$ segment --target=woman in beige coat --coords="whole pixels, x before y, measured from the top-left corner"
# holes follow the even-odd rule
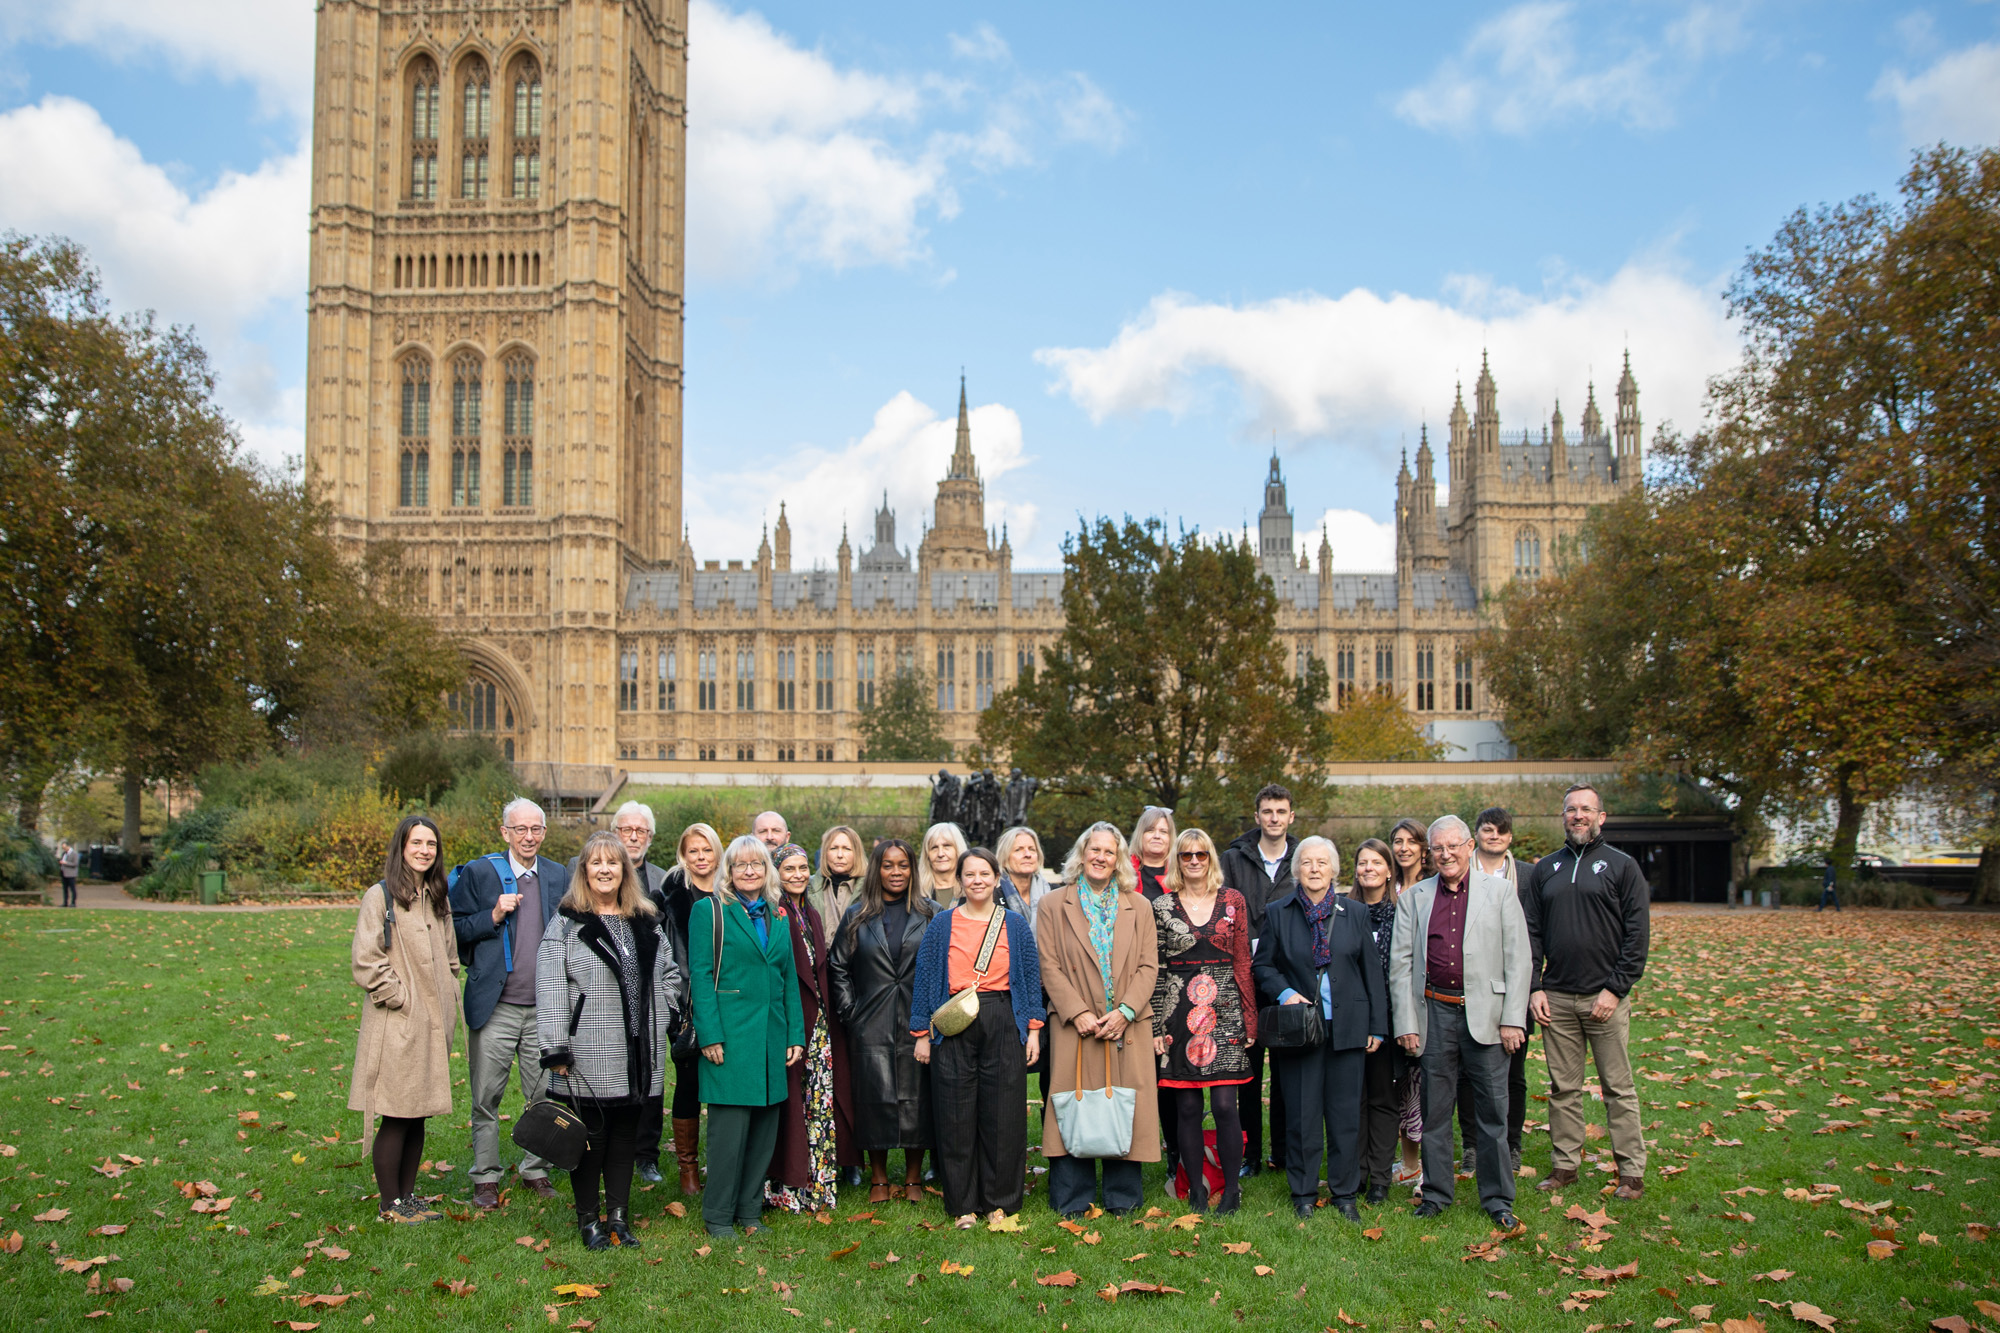
[[[1076,1090],[1080,1053],[1083,1088],[1105,1087],[1107,1051],[1110,1084],[1136,1090],[1135,1123],[1127,1157],[1103,1161],[1103,1204],[1115,1214],[1134,1209],[1143,1201],[1141,1162],[1159,1161],[1161,1140],[1156,1098],[1153,995],[1158,967],[1158,931],[1151,905],[1134,889],[1136,879],[1126,841],[1115,826],[1101,821],[1087,828],[1072,849],[1062,871],[1063,886],[1045,895],[1036,911],[1036,930],[1049,1013],[1049,1095]],[[1043,1152],[1049,1163],[1050,1204],[1061,1215],[1079,1214],[1090,1208],[1099,1190],[1095,1162],[1068,1156],[1053,1111],[1045,1103]]]
[[[363,1009],[348,1106],[364,1115],[364,1142],[372,1135],[372,1159],[380,1197],[380,1219],[389,1222],[421,1222],[440,1218],[416,1194],[416,1176],[423,1154],[426,1118],[452,1111],[450,1045],[458,1014],[458,961],[437,826],[426,816],[412,814],[399,823],[387,854],[382,880],[364,893],[351,951],[352,978],[370,997]]]

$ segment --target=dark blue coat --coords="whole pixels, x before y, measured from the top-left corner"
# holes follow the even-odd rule
[[[1024,916],[1013,910],[1003,911],[1004,936],[1009,952],[1009,980],[1012,1004],[1021,1043],[1026,1044],[1031,1022],[1045,1021],[1046,1015],[1042,1002],[1041,967],[1034,936]],[[948,974],[952,925],[957,908],[933,916],[920,943],[910,1012],[913,1031],[918,1017],[927,1017],[950,998]]]
[[[506,981],[505,951],[502,940],[503,929],[511,936],[513,916],[509,916],[504,927],[495,925],[491,914],[504,890],[500,874],[489,859],[483,856],[465,864],[450,894],[460,961],[465,970],[464,1008],[468,1029],[482,1029],[490,1018]],[[570,880],[562,862],[538,856],[537,871],[541,893],[541,915],[544,935]],[[517,967],[523,962],[517,949],[515,960]]]
[[[1333,1016],[1327,1027],[1327,1048],[1334,1050],[1364,1048],[1370,1035],[1387,1039],[1391,1019],[1386,983],[1364,904],[1339,897],[1329,921],[1330,962],[1328,968]],[[1252,970],[1264,1004],[1275,1005],[1288,988],[1318,1003],[1320,990],[1312,957],[1312,926],[1307,919],[1303,891],[1297,888],[1269,905],[1263,934],[1259,939]]]

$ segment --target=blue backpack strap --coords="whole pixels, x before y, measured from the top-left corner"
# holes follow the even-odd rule
[[[495,869],[500,879],[504,894],[518,894],[517,882],[511,868],[510,858],[504,853],[489,853],[485,858]],[[504,969],[510,975],[514,970],[512,947],[513,919],[511,913],[501,926]]]

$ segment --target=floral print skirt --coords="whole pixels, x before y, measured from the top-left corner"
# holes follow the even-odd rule
[[[766,1181],[765,1191],[768,1204],[795,1213],[810,1214],[834,1208],[838,1179],[835,1138],[832,1059],[831,1041],[823,1015],[815,1023],[807,1042],[802,1090],[805,1104],[805,1124],[812,1184],[798,1189]]]

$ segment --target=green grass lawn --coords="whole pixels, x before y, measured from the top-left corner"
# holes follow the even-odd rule
[[[706,1247],[695,1209],[676,1219],[671,1183],[637,1195],[645,1247],[594,1255],[578,1246],[566,1200],[550,1207],[517,1194],[494,1216],[470,1213],[464,1112],[434,1121],[428,1151],[452,1220],[415,1227],[380,1226],[346,1091],[359,992],[348,981],[346,911],[230,915],[17,909],[0,916],[0,1241],[0,1328],[70,1327],[97,1313],[108,1326],[213,1330],[281,1327],[626,1328],[973,1328],[1323,1328],[1681,1329],[1756,1316],[1773,1329],[1800,1327],[1792,1303],[1816,1305],[1845,1329],[1919,1329],[1946,1315],[2000,1330],[1974,1303],[1997,1300],[2000,1153],[1990,1121],[2000,1028],[1995,1006],[2000,918],[1911,914],[1661,914],[1634,1025],[1653,1154],[1645,1200],[1615,1205],[1600,1193],[1609,1153],[1559,1205],[1522,1182],[1524,1235],[1498,1244],[1467,1192],[1447,1217],[1418,1223],[1404,1199],[1366,1213],[1372,1241],[1327,1211],[1298,1224],[1280,1176],[1249,1181],[1238,1217],[1178,1230],[1156,1168],[1148,1173],[1149,1220],[1095,1219],[1081,1238],[1059,1228],[1036,1190],[1018,1233],[954,1232],[938,1206],[848,1204],[828,1222],[785,1218],[769,1236]],[[1172,1286],[1173,1294],[1099,1294],[1128,1280]],[[1564,1215],[1574,1203],[1612,1219],[1595,1233]],[[1527,1164],[1547,1174],[1547,1138],[1531,1134]],[[203,1181],[230,1205],[201,1212]],[[1036,1278],[1068,1272],[1075,1286],[1041,1286]],[[595,1298],[555,1293],[585,1283]]]

